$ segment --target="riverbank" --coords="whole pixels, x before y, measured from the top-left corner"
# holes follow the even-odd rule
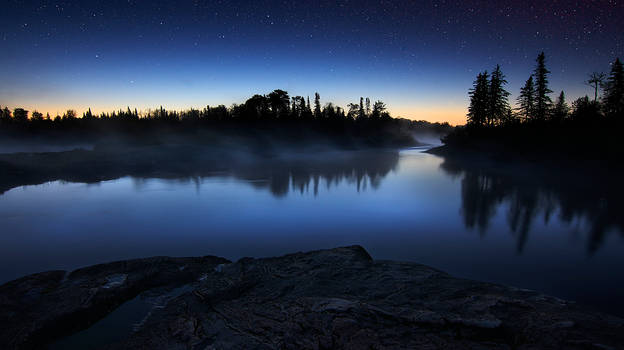
[[[458,127],[442,139],[444,145],[430,150],[429,153],[454,158],[469,158],[477,160],[484,159],[501,163],[524,162],[534,163],[543,166],[592,166],[621,169],[624,165],[621,160],[624,156],[624,145],[621,141],[622,120],[617,119],[602,119],[598,118],[594,120],[576,120],[537,122],[489,127],[478,127],[470,126]]]
[[[618,157],[609,152],[603,152],[596,150],[589,152],[591,145],[587,144],[587,150],[581,153],[569,152],[562,152],[545,148],[541,152],[535,149],[520,151],[515,148],[511,149],[495,142],[476,142],[470,145],[463,145],[445,144],[441,146],[430,148],[424,152],[442,157],[450,162],[459,163],[472,168],[478,167],[497,168],[522,168],[526,171],[535,171],[539,173],[569,171],[579,174],[583,173],[590,177],[598,177],[613,172],[620,172],[624,169],[624,165]]]
[[[189,258],[149,258],[93,266],[71,272],[53,271],[27,276],[0,286],[0,343],[4,349],[40,348],[50,343],[72,344],[72,337],[79,336],[82,329],[92,327],[125,302],[144,295],[162,295],[161,303],[149,311],[135,328],[122,332],[108,344],[92,344],[108,349],[231,348],[419,348],[615,348],[624,343],[624,320],[589,310],[576,304],[530,291],[493,284],[455,278],[441,271],[420,264],[373,260],[362,247],[353,246],[263,259],[244,258],[234,263],[218,257]],[[169,297],[172,289],[186,290],[175,297]]]

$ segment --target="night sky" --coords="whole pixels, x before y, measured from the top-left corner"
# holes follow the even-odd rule
[[[70,108],[80,111],[90,107],[97,112],[129,107],[144,110],[161,106],[176,109],[242,102],[255,93],[267,93],[276,88],[286,89],[292,95],[312,96],[318,90],[324,102],[332,101],[344,107],[364,96],[385,101],[394,116],[458,123],[465,122],[467,92],[478,72],[500,63],[510,83],[508,87],[513,99],[533,68],[535,58],[540,51],[545,51],[551,75],[551,89],[557,93],[563,89],[571,99],[593,92],[583,82],[589,72],[609,70],[609,63],[617,57],[624,58],[624,1],[353,1],[68,1],[3,1],[0,6],[1,77],[0,104],[56,114]]]

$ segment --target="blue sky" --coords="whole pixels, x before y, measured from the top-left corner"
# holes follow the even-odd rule
[[[464,123],[467,103],[467,92],[478,72],[500,64],[508,79],[512,100],[533,69],[535,56],[541,51],[546,51],[552,91],[565,90],[570,99],[593,93],[583,82],[591,71],[609,71],[609,62],[624,55],[623,36],[618,23],[624,16],[624,6],[616,1],[554,1],[546,4],[538,1],[499,1],[493,4],[476,1],[333,1],[296,2],[292,1],[75,1],[10,1],[3,3],[5,14],[0,33],[4,53],[0,59],[4,84],[0,84],[0,104],[56,114],[70,108],[80,111],[90,107],[97,112],[129,107],[144,110],[162,105],[166,108],[183,109],[208,105],[240,103],[253,94],[282,88],[294,95],[312,96],[318,90],[324,102],[333,102],[343,106],[364,96],[385,101],[394,116],[457,123]]]

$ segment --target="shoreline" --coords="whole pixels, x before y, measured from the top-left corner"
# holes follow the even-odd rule
[[[484,150],[485,146],[473,147],[463,147],[445,144],[431,148],[423,152],[439,156],[457,162],[461,162],[467,164],[472,161],[477,165],[486,165],[490,167],[513,165],[529,166],[532,170],[543,171],[547,171],[551,170],[556,171],[563,169],[573,169],[590,172],[597,170],[608,172],[611,171],[620,171],[624,168],[624,164],[618,158],[614,158],[607,153],[594,152],[595,156],[582,155],[569,153],[553,152],[548,153],[547,149],[542,154],[531,151],[527,152],[518,152],[504,148],[495,149],[495,151]]]

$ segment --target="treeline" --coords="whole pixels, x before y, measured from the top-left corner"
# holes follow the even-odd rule
[[[620,115],[624,112],[624,70],[621,62],[618,58],[611,64],[611,71],[608,77],[603,73],[596,72],[589,75],[588,79],[585,83],[592,86],[595,91],[593,101],[587,96],[579,98],[572,103],[572,108],[566,103],[564,91],[561,91],[554,103],[549,95],[553,92],[549,86],[548,76],[551,72],[546,68],[544,52],[537,56],[535,70],[526,81],[519,94],[515,111],[511,108],[508,99],[510,93],[503,87],[508,83],[498,64],[490,75],[487,71],[479,73],[469,92],[470,103],[467,121],[467,125],[471,127],[487,127],[528,122],[542,122],[551,120],[560,121],[567,118],[572,119],[583,117],[614,117]]]
[[[31,113],[23,108],[15,108],[12,112],[8,107],[4,107],[0,115],[0,125],[4,126],[25,124],[29,123],[50,125],[73,122],[77,123],[79,118],[83,122],[98,120],[106,121],[111,120],[127,121],[140,120],[150,120],[176,122],[191,120],[218,121],[264,121],[287,120],[354,121],[391,119],[384,102],[378,101],[372,103],[369,98],[360,98],[359,103],[350,103],[346,110],[329,102],[322,106],[320,95],[315,93],[313,106],[309,97],[298,96],[290,97],[287,91],[277,89],[266,95],[254,95],[242,104],[235,104],[228,108],[224,105],[208,106],[202,109],[191,109],[182,111],[168,110],[161,107],[157,109],[140,112],[136,109],[130,109],[94,114],[90,108],[79,117],[74,110],[67,110],[64,114],[52,117],[48,114],[44,115],[36,110]]]
[[[507,82],[498,64],[490,74],[486,71],[480,72],[469,91],[470,103],[468,109],[466,126],[451,133],[443,140],[447,145],[477,148],[484,151],[495,151],[496,143],[500,146],[507,146],[507,150],[519,151],[523,147],[527,149],[536,148],[546,153],[550,151],[567,152],[577,151],[581,143],[593,142],[602,151],[620,153],[624,148],[618,140],[624,117],[624,71],[622,62],[618,58],[612,63],[609,74],[598,72],[591,73],[583,83],[592,87],[594,91],[593,98],[586,96],[577,99],[570,105],[566,102],[564,90],[560,92],[553,103],[549,81],[549,73],[543,51],[537,56],[535,68],[521,89],[514,109],[509,102],[510,93],[505,89]]]
[[[242,104],[210,106],[200,109],[193,108],[181,111],[167,110],[161,107],[154,110],[140,111],[129,107],[125,110],[96,114],[89,109],[80,116],[73,110],[67,110],[63,115],[49,116],[36,111],[30,113],[22,108],[15,108],[12,112],[7,106],[0,110],[0,135],[6,139],[21,140],[33,136],[46,142],[76,141],[97,143],[101,140],[110,140],[112,135],[117,140],[152,144],[156,143],[187,142],[217,143],[236,142],[248,143],[256,148],[269,144],[300,145],[319,143],[346,148],[366,146],[407,146],[415,143],[410,121],[390,117],[385,102],[379,101],[373,102],[368,98],[360,98],[359,102],[351,103],[345,109],[330,103],[322,104],[320,95],[316,92],[311,102],[309,97],[298,96],[290,97],[287,91],[277,89],[265,95],[254,95]]]

